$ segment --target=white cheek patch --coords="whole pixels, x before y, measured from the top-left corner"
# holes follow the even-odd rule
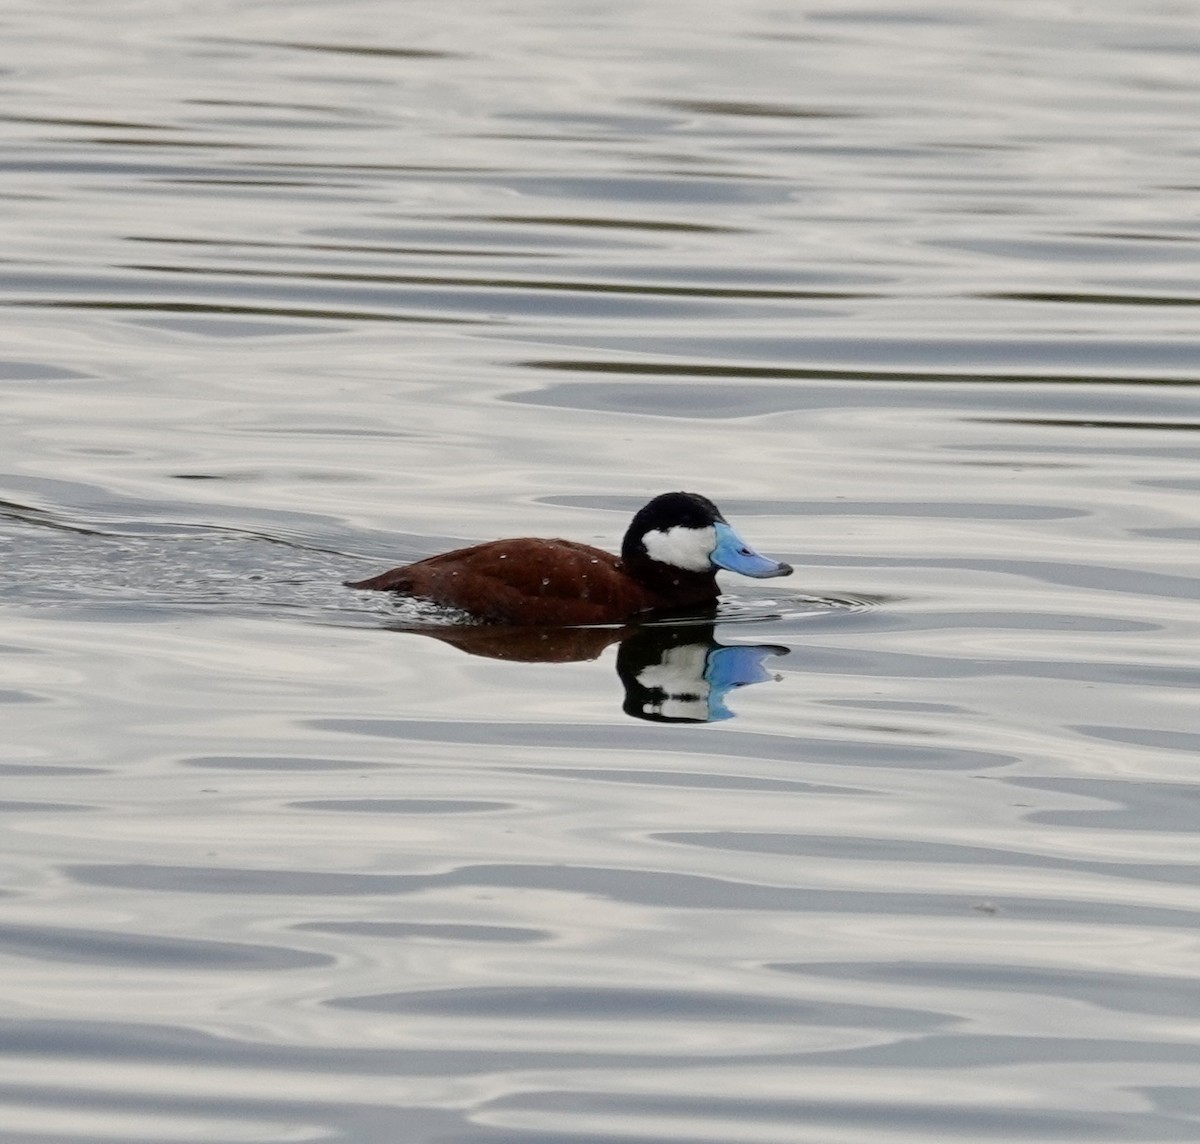
[[[669,529],[649,532],[642,537],[644,546],[651,559],[674,567],[693,572],[706,572],[714,569],[710,557],[717,544],[716,530],[712,527],[694,528],[675,526]]]

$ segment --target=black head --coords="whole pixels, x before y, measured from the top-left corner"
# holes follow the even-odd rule
[[[786,575],[792,571],[790,566],[765,558],[753,550],[728,523],[715,504],[701,495],[687,492],[670,492],[654,498],[635,515],[622,542],[622,559],[631,567],[650,565],[712,579],[719,567],[758,578]]]
[[[625,535],[622,546],[622,557],[627,559],[646,555],[643,537],[652,532],[666,532],[675,527],[697,530],[708,529],[718,521],[724,521],[724,517],[713,502],[698,494],[686,492],[669,492],[656,497],[640,509],[634,517]]]

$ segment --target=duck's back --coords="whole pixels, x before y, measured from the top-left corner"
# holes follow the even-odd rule
[[[520,538],[488,542],[425,559],[350,585],[356,588],[393,591],[456,608],[487,621],[516,624],[559,625],[620,622],[659,605],[656,594],[631,579],[619,557],[594,547],[563,539]]]

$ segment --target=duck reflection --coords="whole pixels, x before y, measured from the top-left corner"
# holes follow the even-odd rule
[[[712,623],[701,627],[655,626],[642,628],[621,642],[617,656],[617,671],[625,689],[624,713],[648,721],[681,723],[714,722],[734,717],[725,700],[730,690],[778,678],[763,665],[768,657],[787,655],[787,647],[765,644],[723,645],[716,640]]]
[[[777,678],[763,665],[766,658],[787,655],[787,647],[767,644],[726,645],[717,641],[713,621],[674,623],[657,623],[616,628],[550,628],[478,626],[397,629],[434,638],[471,655],[515,662],[566,663],[597,659],[611,644],[619,644],[615,666],[624,688],[623,712],[633,717],[655,722],[704,724],[734,717],[725,700],[732,690]]]

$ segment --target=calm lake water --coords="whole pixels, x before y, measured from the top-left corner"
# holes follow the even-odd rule
[[[0,502],[0,1139],[28,1144],[293,1144],[893,1144],[935,1141],[1195,1141],[1200,1135],[1200,409],[1200,3],[1190,0],[637,3],[21,0],[4,6],[0,63]],[[612,548],[641,502],[675,487],[709,494],[760,550],[797,565],[790,581],[727,580],[718,622],[479,644],[455,629],[413,633],[414,609],[340,583],[460,543],[511,535],[562,535]]]

